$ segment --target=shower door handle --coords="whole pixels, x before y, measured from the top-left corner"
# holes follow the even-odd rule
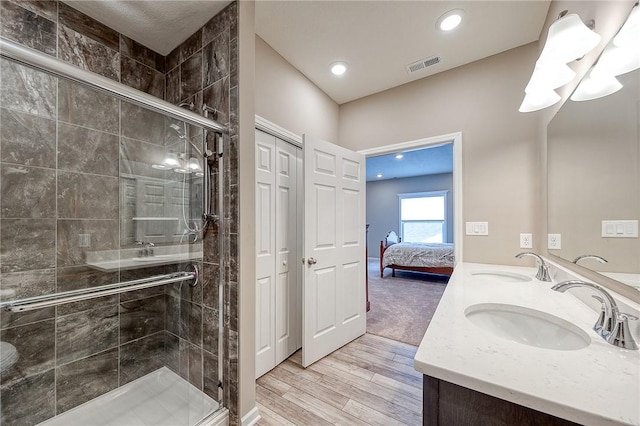
[[[311,257],[310,256],[307,260],[308,265],[313,265],[317,263],[317,260],[315,258]]]

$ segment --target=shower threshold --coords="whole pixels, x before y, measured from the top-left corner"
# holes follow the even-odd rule
[[[48,420],[39,424],[43,426],[101,426],[105,425],[114,426],[162,425],[171,426],[192,426],[197,424],[204,418],[219,408],[218,403],[165,366],[155,371]]]

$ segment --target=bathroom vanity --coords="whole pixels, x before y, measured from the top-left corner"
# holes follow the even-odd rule
[[[577,298],[572,289],[563,294],[550,289],[553,283],[535,280],[536,269],[532,268],[466,263],[459,263],[456,268],[434,316],[415,356],[414,367],[424,374],[423,425],[475,425],[480,424],[503,425],[640,425],[640,351],[620,349],[608,343],[592,330],[599,313]],[[618,295],[612,294],[622,311],[638,315],[639,305]],[[565,270],[552,266],[552,277],[555,282],[567,278]],[[638,342],[638,327],[634,323],[632,333]]]

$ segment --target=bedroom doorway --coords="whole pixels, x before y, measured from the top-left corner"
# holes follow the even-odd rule
[[[371,308],[367,315],[367,332],[418,346],[446,286],[450,274],[455,263],[462,260],[462,212],[461,133],[457,133],[361,151],[367,158],[367,199],[369,298]],[[386,265],[398,265],[393,268],[383,266],[383,257]],[[408,243],[393,245],[401,240]]]

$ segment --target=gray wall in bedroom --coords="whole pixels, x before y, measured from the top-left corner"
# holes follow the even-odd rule
[[[407,178],[367,182],[366,191],[366,223],[369,224],[368,243],[369,257],[379,257],[379,245],[389,231],[393,230],[399,234],[399,207],[398,194],[403,193],[438,191],[447,191],[447,242],[453,242],[453,173],[442,174],[430,175]]]

